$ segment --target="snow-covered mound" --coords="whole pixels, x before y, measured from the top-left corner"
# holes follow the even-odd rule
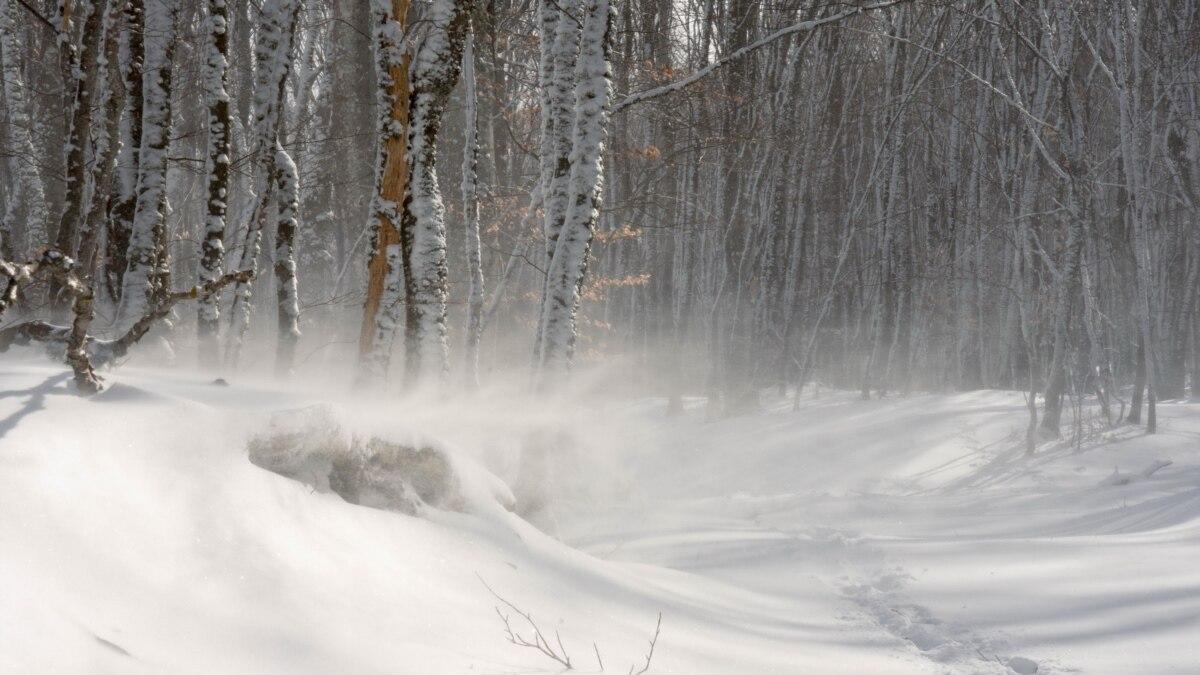
[[[336,407],[326,404],[281,411],[271,416],[269,428],[253,436],[247,447],[250,461],[261,467],[297,480],[321,492],[334,492],[350,503],[417,515],[431,507],[461,512],[488,512],[498,505],[508,510],[514,510],[515,498],[506,484],[459,449],[411,434],[401,440],[357,433]]]
[[[1098,430],[1078,445],[1048,444],[1026,458],[1015,435],[1024,424],[1021,396],[994,392],[862,402],[838,393],[740,418],[708,422],[700,409],[667,421],[661,404],[558,407],[484,390],[476,399],[334,400],[326,390],[237,383],[221,388],[202,376],[122,368],[107,391],[89,400],[76,397],[58,366],[0,361],[0,673],[466,673],[562,672],[559,662],[507,640],[503,616],[521,640],[536,641],[524,611],[579,672],[625,672],[643,667],[660,612],[663,620],[648,673],[1188,673],[1200,660],[1200,410],[1191,404],[1162,404],[1158,437],[1144,437],[1136,429]],[[315,481],[267,470],[250,461],[247,448],[287,411],[331,410],[340,434],[443,449],[468,498],[459,511],[426,503],[414,516],[349,503]],[[506,509],[506,483],[540,530]]]

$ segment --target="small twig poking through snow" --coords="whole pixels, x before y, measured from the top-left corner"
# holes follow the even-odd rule
[[[641,675],[645,673],[649,670],[661,628],[662,615],[660,611],[657,619],[656,628],[653,636],[649,641],[649,648],[645,658],[644,664],[640,670],[634,672],[634,667],[632,664],[629,672],[633,675]]]
[[[530,641],[512,628],[510,617],[501,610],[500,606],[496,606],[495,610],[504,625],[507,640],[511,643],[518,646],[532,648],[562,665],[569,670],[573,669],[573,665],[563,646],[560,635],[556,632],[557,651],[548,641],[534,620],[531,614],[522,610],[493,590],[481,576],[477,575],[481,582],[493,596],[505,606],[522,617],[532,627],[534,640]]]
[[[563,666],[566,670],[574,670],[573,665],[562,642],[559,632],[555,631],[557,649],[551,645],[530,613],[522,610],[511,602],[498,594],[480,575],[476,574],[483,585],[502,605],[522,617],[533,631],[533,641],[513,629],[510,616],[503,611],[499,605],[493,608],[503,624],[506,640],[515,645],[534,649]],[[649,671],[661,629],[663,613],[659,612],[654,633],[648,642],[648,650],[641,668],[635,671],[637,664],[632,664],[628,670],[629,675],[643,675]],[[606,671],[597,644],[593,641],[593,648],[600,671]]]

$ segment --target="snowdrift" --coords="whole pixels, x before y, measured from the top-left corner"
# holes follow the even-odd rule
[[[332,400],[326,388],[286,390],[269,384],[218,387],[202,376],[122,368],[107,391],[88,401],[75,397],[61,368],[11,359],[0,363],[0,673],[501,673],[562,672],[560,664],[508,641],[497,609],[532,640],[528,626],[504,601],[530,614],[546,635],[556,635],[578,672],[625,672],[644,663],[659,613],[663,621],[649,673],[832,673],[1189,672],[1200,660],[1200,411],[1185,403],[1161,406],[1162,434],[1148,439],[1131,428],[1088,438],[1081,448],[1051,443],[1027,458],[1009,438],[1023,423],[1020,396],[994,392],[862,402],[838,393],[740,418],[708,422],[700,410],[666,421],[661,402],[545,408],[485,390],[478,400]],[[457,503],[423,499],[412,515],[348,502],[293,462],[290,477],[252,463],[247,447],[285,412],[292,430],[324,415],[341,437],[381,438],[413,448],[436,447],[460,481]],[[543,459],[533,476],[515,471],[522,451]]]

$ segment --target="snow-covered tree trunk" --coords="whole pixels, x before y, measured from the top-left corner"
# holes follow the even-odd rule
[[[446,236],[443,204],[436,171],[437,140],[446,106],[461,71],[463,48],[469,24],[471,0],[434,0],[423,19],[428,22],[428,29],[416,50],[412,65],[407,152],[410,170],[409,190],[404,202],[400,232],[401,245],[404,254],[406,379],[409,383],[441,380],[448,374],[448,350],[446,340],[447,287]]]
[[[11,260],[17,255],[25,253],[40,241],[45,228],[46,204],[36,151],[32,135],[33,125],[30,112],[26,81],[23,73],[19,34],[20,20],[15,13],[23,11],[10,1],[0,2],[0,75],[3,81],[3,92],[7,123],[3,129],[3,137],[9,151],[3,162],[5,177],[5,206],[0,227],[0,259]]]
[[[122,0],[115,0],[109,3],[104,18],[102,47],[96,62],[98,83],[95,108],[99,111],[99,118],[93,126],[94,131],[91,149],[90,187],[84,200],[87,210],[81,231],[78,257],[84,278],[93,294],[97,286],[91,279],[97,274],[99,266],[97,251],[107,220],[113,179],[116,169],[117,155],[120,149],[118,137],[121,111],[124,94],[118,66],[118,28],[126,3]]]
[[[376,169],[370,218],[372,238],[364,312],[360,333],[359,352],[361,375],[368,380],[380,380],[385,378],[403,299],[403,264],[399,232],[401,207],[407,187],[409,172],[406,156],[409,118],[409,86],[408,73],[411,55],[403,46],[410,0],[372,0],[373,48],[376,76]]]
[[[224,242],[227,209],[230,196],[231,132],[230,98],[227,90],[229,15],[226,0],[208,0],[208,41],[203,69],[208,128],[206,168],[207,174],[207,196],[204,235],[201,243],[198,280],[200,284],[220,278],[223,272],[225,251]],[[218,363],[219,295],[205,295],[198,300],[198,335],[201,364],[211,367]]]
[[[147,4],[145,15],[147,35],[142,89],[143,93],[142,132],[139,154],[139,170],[136,190],[137,198],[129,244],[118,322],[126,327],[145,315],[166,289],[162,273],[166,200],[167,155],[170,142],[171,121],[172,71],[175,41],[174,32],[178,7],[173,0]]]
[[[577,0],[567,0],[560,4],[555,0],[540,0],[539,5],[539,26],[541,41],[539,76],[539,99],[541,110],[540,164],[539,171],[542,191],[544,259],[547,266],[553,257],[557,240],[568,209],[574,121],[574,91],[581,27],[576,18],[567,12],[577,7]],[[540,361],[543,315],[539,314],[534,347],[535,366]],[[544,282],[542,290],[544,296],[548,290]]]
[[[84,198],[87,179],[86,150],[89,144],[92,116],[92,99],[99,79],[96,66],[101,41],[104,12],[102,0],[83,0],[81,11],[80,50],[69,50],[71,61],[69,68],[71,79],[68,87],[73,92],[68,112],[69,126],[65,156],[66,171],[63,208],[55,236],[55,246],[65,254],[73,257],[79,225],[85,214]],[[70,299],[58,286],[57,280],[51,284],[51,297],[56,307],[65,308]],[[70,31],[70,21],[63,28]]]
[[[124,10],[124,18],[119,47],[119,63],[124,81],[125,100],[120,122],[120,148],[117,160],[117,174],[109,219],[109,229],[106,241],[107,285],[110,296],[119,302],[123,293],[124,277],[128,264],[128,252],[137,200],[137,186],[140,164],[144,102],[143,82],[145,55],[145,11],[144,0],[127,0]]]
[[[607,124],[610,93],[609,41],[612,17],[609,0],[586,0],[575,77],[574,128],[572,142],[568,208],[548,266],[546,288],[542,299],[541,350],[539,362],[541,387],[548,386],[554,377],[565,373],[571,360],[576,333],[576,316],[591,242],[600,203],[603,176],[602,156]]]
[[[465,249],[469,280],[464,356],[464,378],[468,387],[478,386],[478,353],[482,327],[484,296],[484,282],[480,233],[480,220],[477,179],[478,159],[478,104],[474,60],[473,35],[468,34],[463,54],[463,76],[465,92],[462,194],[464,211]]]
[[[285,90],[291,63],[291,57],[299,4],[298,0],[268,0],[261,7],[262,22],[255,49],[257,62],[253,104],[254,128],[248,155],[254,159],[255,204],[244,237],[238,269],[256,272],[264,227],[274,210],[274,191],[277,168],[275,149],[279,133]],[[234,289],[225,361],[231,366],[236,365],[250,320],[252,309],[252,277],[238,282]]]
[[[549,170],[545,185],[544,196],[546,260],[550,260],[554,255],[557,239],[571,205],[571,175],[575,124],[577,116],[577,81],[581,46],[580,23],[569,11],[583,6],[578,0],[560,4],[552,0],[545,0],[542,11],[556,18],[554,38],[551,47],[552,70],[547,91],[542,95],[549,110],[549,140],[543,143],[543,150],[549,150],[549,156],[543,160],[542,171]]]
[[[282,146],[277,144],[275,153],[276,167],[276,226],[274,269],[277,286],[277,310],[278,342],[276,360],[276,372],[280,377],[292,373],[296,345],[300,336],[299,323],[299,306],[295,252],[295,245],[299,214],[299,179],[296,164]]]

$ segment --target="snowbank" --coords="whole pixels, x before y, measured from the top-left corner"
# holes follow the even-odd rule
[[[995,392],[863,402],[838,394],[823,395],[792,414],[785,403],[754,416],[709,422],[696,410],[674,421],[661,418],[661,401],[630,406],[542,408],[524,399],[483,391],[477,401],[418,399],[330,401],[327,390],[284,390],[270,384],[213,386],[207,377],[124,368],[108,390],[90,401],[75,397],[60,367],[7,360],[0,373],[0,672],[465,673],[561,672],[549,658],[506,641],[496,607],[518,620],[485,586],[532,615],[547,636],[557,632],[577,671],[614,672],[642,663],[660,611],[664,618],[650,673],[1066,673],[1188,672],[1200,659],[1195,637],[1200,610],[1200,420],[1195,405],[1162,404],[1162,434],[1149,439],[1130,429],[1089,439],[1080,449],[1053,443],[1027,458],[1008,437],[1023,426],[1021,397]],[[426,506],[418,517],[352,504],[316,485],[262,469],[247,458],[247,444],[280,410],[304,410],[329,404],[342,431],[404,443],[435,443],[474,486],[463,512]],[[542,501],[531,517],[565,544],[503,507],[504,484]],[[520,477],[515,456],[532,448],[545,455],[540,478]]]

